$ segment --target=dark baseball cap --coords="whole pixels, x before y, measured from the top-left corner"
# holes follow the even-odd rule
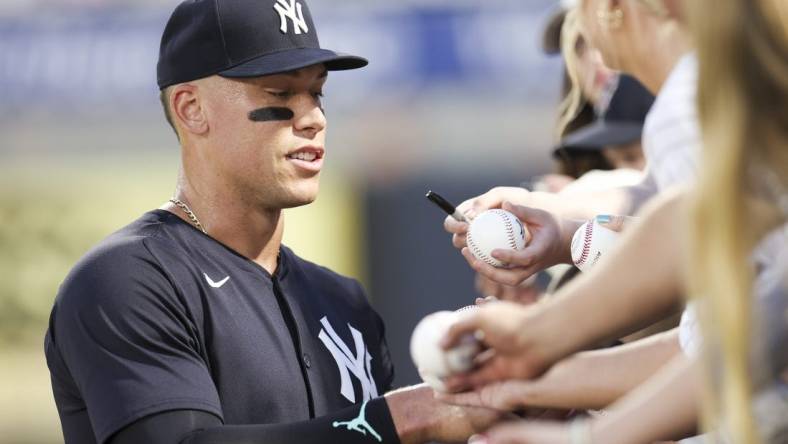
[[[545,55],[559,55],[561,52],[561,36],[563,26],[567,12],[562,6],[551,14],[544,28],[542,36],[542,50]]]
[[[644,123],[647,115],[654,101],[654,96],[641,84],[635,79],[626,75],[621,75],[615,90],[605,111],[592,123],[565,136],[556,150],[600,150],[607,146],[628,144],[641,138]]]
[[[214,75],[234,78],[255,77],[283,73],[322,63],[329,70],[344,70],[360,68],[369,64],[366,59],[321,48],[309,8],[304,0],[186,0],[178,5],[169,19],[162,36],[157,72],[158,87],[162,89],[174,84],[186,82]]]

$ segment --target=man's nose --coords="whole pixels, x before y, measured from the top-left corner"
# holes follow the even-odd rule
[[[302,131],[316,134],[325,129],[327,122],[319,99],[309,94],[298,98],[294,108],[295,115],[294,120],[294,126],[297,131]]]

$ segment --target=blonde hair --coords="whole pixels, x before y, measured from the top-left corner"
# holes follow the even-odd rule
[[[759,443],[759,438],[751,410],[753,388],[750,365],[752,268],[748,260],[757,241],[770,229],[782,220],[775,201],[762,193],[763,177],[777,177],[783,190],[788,176],[788,33],[788,9],[783,0],[756,0],[740,1],[692,0],[686,2],[698,49],[699,79],[698,102],[704,142],[704,167],[693,209],[693,266],[691,272],[692,295],[705,297],[702,318],[705,340],[711,351],[714,389],[707,391],[706,426],[715,430],[723,429],[730,433],[730,441],[740,444]]]
[[[557,138],[560,139],[572,121],[578,114],[586,102],[580,83],[579,65],[580,61],[577,52],[577,44],[583,38],[579,21],[579,10],[575,7],[567,10],[561,30],[560,47],[570,85],[570,90],[559,106],[559,117],[557,127]]]
[[[575,5],[567,11],[561,31],[561,51],[566,67],[566,71],[570,81],[570,91],[559,106],[559,116],[557,128],[557,137],[561,137],[569,125],[585,104],[587,100],[584,96],[581,85],[580,72],[580,61],[577,51],[577,43],[585,38],[582,33],[579,7]],[[664,18],[668,17],[668,10],[662,0],[636,0],[647,8],[651,14]]]

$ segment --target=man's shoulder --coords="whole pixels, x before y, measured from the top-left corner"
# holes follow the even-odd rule
[[[165,248],[169,241],[160,234],[162,223],[156,212],[148,212],[133,222],[108,236],[90,249],[74,266],[63,282],[58,293],[58,300],[67,299],[72,300],[76,298],[80,300],[88,297],[92,298],[115,294],[119,292],[85,291],[91,289],[97,290],[112,287],[121,289],[134,283],[156,278],[160,268],[151,250]]]
[[[134,259],[138,260],[151,255],[149,251],[150,245],[167,241],[160,235],[163,224],[161,217],[155,212],[148,212],[129,224],[106,237],[88,251],[77,263],[75,270],[105,265],[117,261],[126,262]]]

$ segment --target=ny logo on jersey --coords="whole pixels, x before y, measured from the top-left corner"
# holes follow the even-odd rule
[[[303,16],[302,5],[294,0],[277,0],[277,2],[274,6],[274,8],[279,14],[281,23],[280,26],[280,31],[285,34],[288,32],[287,18],[291,20],[293,24],[295,34],[298,35],[309,32],[307,24]]]
[[[359,380],[362,390],[362,401],[366,401],[378,396],[376,385],[371,373],[371,357],[365,344],[361,333],[348,324],[354,343],[355,355],[337,334],[327,319],[323,317],[320,321],[323,327],[318,336],[323,343],[330,352],[335,360],[340,373],[341,383],[340,393],[350,402],[356,403],[356,398],[350,374],[354,376]]]

